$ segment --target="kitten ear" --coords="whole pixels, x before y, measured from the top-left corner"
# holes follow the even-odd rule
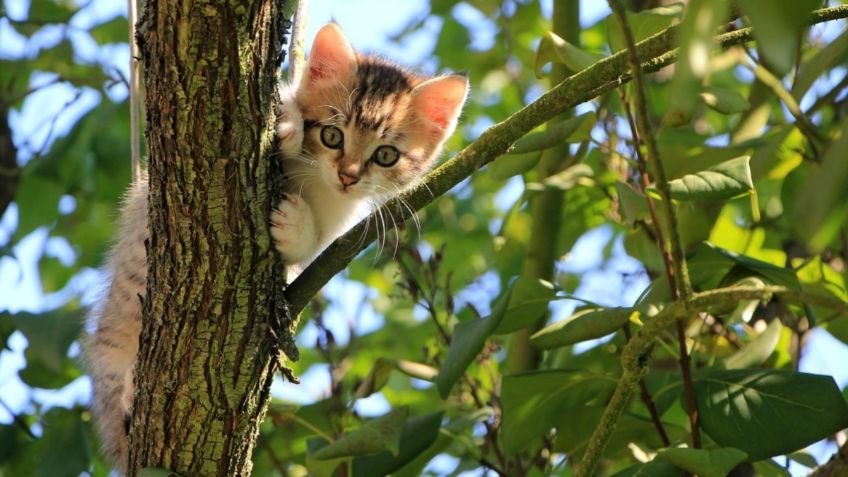
[[[453,131],[467,96],[469,87],[467,78],[461,75],[446,75],[425,81],[414,88],[413,93],[412,109],[430,126],[434,128],[436,133],[447,134]]]
[[[333,23],[329,23],[321,28],[316,35],[308,61],[307,74],[307,82],[319,82],[331,79],[336,79],[345,77],[355,69],[357,63],[356,54],[339,26]]]

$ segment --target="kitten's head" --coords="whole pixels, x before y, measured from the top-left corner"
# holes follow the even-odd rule
[[[354,197],[381,196],[395,193],[410,186],[432,167],[446,139],[453,133],[468,91],[467,78],[459,75],[449,75],[430,78],[420,77],[382,59],[355,53],[340,28],[334,24],[328,24],[317,33],[296,98],[304,119],[304,153],[314,159],[322,180],[335,192]]]

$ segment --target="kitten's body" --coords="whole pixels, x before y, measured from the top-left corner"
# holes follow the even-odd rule
[[[384,61],[355,54],[339,28],[328,24],[317,35],[302,84],[282,87],[283,109],[278,128],[284,163],[286,196],[272,213],[270,233],[289,270],[289,279],[301,271],[323,248],[374,209],[383,199],[412,185],[432,166],[446,138],[452,133],[467,92],[467,81],[461,76],[447,76],[430,79],[419,77]],[[147,261],[145,243],[148,236],[147,213],[148,182],[146,175],[128,191],[121,213],[120,229],[105,266],[112,279],[106,299],[93,311],[89,324],[96,329],[85,341],[83,349],[94,387],[93,408],[105,451],[120,472],[125,470],[127,455],[127,433],[134,391],[133,370],[141,328],[141,300],[146,292]]]

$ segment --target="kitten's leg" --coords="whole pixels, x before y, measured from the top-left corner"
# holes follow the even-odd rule
[[[281,148],[283,153],[286,157],[295,157],[300,155],[304,136],[304,130],[302,114],[295,100],[295,89],[291,86],[284,86],[281,90],[281,95],[282,107],[278,117],[278,122],[276,131],[277,135],[280,139]]]
[[[296,264],[312,258],[316,251],[318,239],[318,231],[313,213],[309,205],[301,196],[294,194],[285,194],[283,199],[271,213],[271,235],[274,240],[276,249],[280,252],[285,262],[289,264]]]

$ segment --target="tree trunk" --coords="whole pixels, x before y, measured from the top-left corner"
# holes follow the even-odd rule
[[[146,91],[145,101],[150,184],[147,300],[136,368],[136,395],[130,434],[129,476],[136,475],[142,467],[159,467],[187,475],[220,476],[249,476],[252,451],[266,407],[280,349],[294,359],[293,328],[283,297],[283,268],[271,244],[268,229],[270,207],[278,194],[279,161],[273,161],[275,88],[286,24],[282,10],[285,0],[263,0],[228,2],[163,0],[146,2],[138,27]]]

